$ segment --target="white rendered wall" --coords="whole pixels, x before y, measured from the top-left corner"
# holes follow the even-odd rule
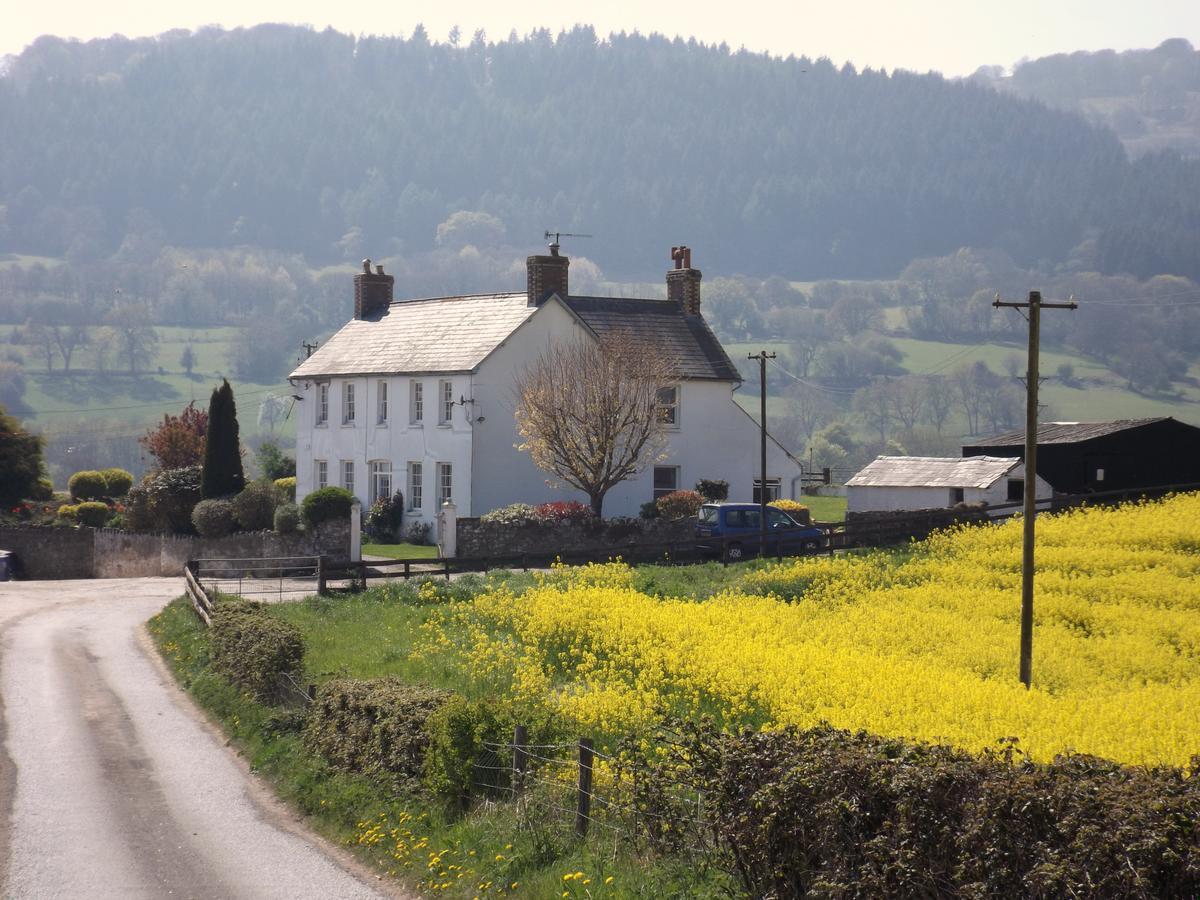
[[[460,398],[471,396],[469,374],[409,376],[338,378],[331,379],[328,423],[315,426],[316,384],[300,384],[300,393],[305,399],[298,403],[301,418],[297,425],[297,501],[315,489],[315,460],[327,460],[329,486],[342,486],[342,460],[354,460],[354,494],[367,506],[370,496],[371,461],[386,460],[392,464],[392,491],[401,490],[406,501],[405,521],[419,520],[432,523],[437,512],[437,463],[452,464],[452,494],[461,515],[470,515],[472,430],[466,418],[470,407],[459,403]],[[409,462],[422,462],[422,509],[410,511],[407,507],[411,500],[407,471]],[[355,382],[356,412],[354,425],[342,425],[343,383],[348,380]],[[418,380],[424,384],[423,423],[410,423],[411,380]],[[449,424],[439,424],[439,383],[450,380],[454,404]],[[378,423],[379,381],[388,382],[388,414],[386,423]]]
[[[853,512],[914,510],[952,507],[951,489],[946,487],[852,486],[847,486],[847,510]],[[963,501],[968,503],[983,502],[989,505],[1003,505],[1013,502],[1008,500],[1008,479],[1022,479],[1024,475],[1023,464],[985,489],[963,488]],[[1037,481],[1036,496],[1038,500],[1049,500],[1054,494],[1049,484],[1039,477]]]
[[[535,467],[527,453],[513,449],[521,441],[514,422],[514,375],[540,355],[553,342],[575,340],[588,334],[572,315],[553,300],[516,331],[481,366],[475,380],[474,395],[486,420],[476,425],[474,439],[474,515],[515,502],[535,504],[549,500],[572,499],[587,502],[586,494],[565,486],[551,487],[547,483],[551,476]],[[658,465],[679,466],[678,487],[690,490],[700,478],[725,479],[730,483],[730,500],[750,500],[759,465],[759,425],[734,402],[730,382],[688,381],[679,386],[679,429],[671,432],[666,457]],[[604,516],[637,516],[642,505],[653,498],[653,463],[638,477],[616,485],[604,498]],[[768,479],[781,478],[781,496],[791,497],[792,481],[801,471],[773,441],[768,441]]]

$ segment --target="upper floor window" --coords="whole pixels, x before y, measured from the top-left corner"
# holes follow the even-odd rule
[[[679,423],[679,389],[676,385],[659,389],[657,393],[657,412],[660,422],[669,427],[677,427]]]
[[[347,381],[343,383],[342,396],[342,423],[347,425],[354,424],[356,416],[355,401],[355,384],[351,381]]]
[[[388,418],[388,382],[384,380],[378,381],[377,394],[377,424],[382,425],[386,425]]]
[[[410,424],[421,424],[423,421],[423,382],[414,380],[410,384]]]
[[[451,424],[454,403],[453,398],[453,385],[451,381],[446,380],[439,383],[439,425]]]
[[[316,385],[316,403],[315,424],[319,426],[324,425],[328,422],[329,404],[329,382],[321,382]]]

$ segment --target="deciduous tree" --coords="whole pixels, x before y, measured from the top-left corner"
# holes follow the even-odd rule
[[[523,441],[519,448],[528,451],[537,467],[588,495],[593,512],[600,517],[604,496],[613,486],[644,471],[647,466],[661,459],[666,442],[665,425],[659,410],[659,391],[676,381],[675,363],[646,341],[625,331],[596,340],[581,340],[552,347],[519,375],[516,382],[516,424]]]
[[[187,405],[179,416],[164,415],[163,423],[148,431],[138,442],[156,459],[158,468],[164,470],[200,465],[204,456],[209,414],[203,410],[196,409],[194,402]]]

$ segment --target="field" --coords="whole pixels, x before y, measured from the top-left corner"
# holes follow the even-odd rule
[[[428,618],[415,659],[479,693],[504,697],[531,715],[552,711],[608,741],[653,728],[663,715],[711,716],[728,726],[830,725],[980,751],[1010,737],[1037,761],[1071,750],[1129,763],[1185,765],[1200,749],[1194,710],[1200,707],[1200,497],[1192,495],[1115,511],[1093,509],[1043,518],[1040,539],[1033,690],[1025,691],[1016,680],[1020,522],[939,535],[905,553],[802,560],[753,570],[735,588],[705,601],[651,596],[636,588],[634,570],[619,564],[558,571],[522,593],[500,586]]]

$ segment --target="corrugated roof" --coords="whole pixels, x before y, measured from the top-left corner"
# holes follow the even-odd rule
[[[740,374],[703,318],[685,314],[679,302],[668,300],[579,296],[571,295],[565,299],[566,305],[600,336],[619,330],[628,330],[640,336],[651,336],[664,355],[675,358],[682,378],[742,381]]]
[[[1054,422],[1038,423],[1037,440],[1038,445],[1075,443],[1163,421],[1170,417],[1152,417],[1147,418],[1088,423],[1078,422]],[[971,447],[983,447],[1017,445],[1023,446],[1026,432],[1022,429],[1008,432],[974,442],[964,446]]]
[[[290,374],[295,378],[358,375],[465,372],[473,369],[537,310],[528,306],[526,292],[395,301],[380,318],[350,321]],[[677,359],[681,378],[741,381],[739,373],[702,317],[686,315],[678,302],[668,300],[569,296],[563,302],[599,337],[617,330],[629,330],[640,336],[652,336],[663,354]]]
[[[913,487],[988,488],[1021,462],[1018,458],[981,456],[957,458],[892,456],[879,456],[847,482],[847,486]]]
[[[527,305],[527,293],[519,292],[392,302],[383,315],[375,319],[351,320],[290,375],[295,378],[348,375],[469,372],[537,310]]]

